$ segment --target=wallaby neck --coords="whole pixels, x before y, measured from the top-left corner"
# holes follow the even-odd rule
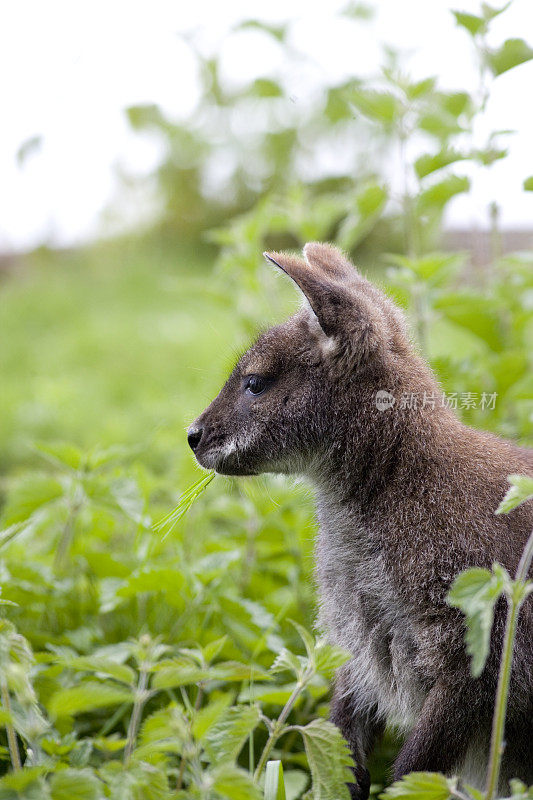
[[[372,429],[358,430],[356,424],[339,433],[339,438],[324,448],[322,456],[314,462],[310,477],[315,486],[320,501],[328,506],[333,504],[365,515],[372,513],[372,508],[385,502],[401,501],[406,488],[418,482],[422,488],[433,470],[442,468],[453,457],[454,443],[460,435],[467,436],[469,429],[462,425],[448,409],[431,409],[417,414],[409,412],[393,417],[393,412],[386,411],[374,416],[376,424]]]

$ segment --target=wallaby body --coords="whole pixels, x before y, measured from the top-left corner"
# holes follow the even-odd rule
[[[533,474],[533,454],[496,437],[465,427],[443,403],[435,378],[410,345],[401,312],[331,246],[314,244],[305,246],[305,260],[282,254],[266,255],[298,284],[309,304],[287,322],[264,333],[239,362],[220,394],[189,430],[189,441],[200,463],[221,473],[247,475],[266,471],[306,474],[316,486],[318,506],[317,578],[320,596],[320,624],[331,641],[349,650],[353,657],[337,674],[331,714],[352,747],[356,766],[352,797],[366,798],[370,784],[365,759],[387,723],[398,726],[407,737],[394,766],[394,778],[418,769],[461,774],[466,781],[481,787],[488,755],[491,720],[505,616],[505,604],[497,605],[489,661],[480,679],[471,678],[461,614],[445,602],[453,577],[470,566],[490,567],[496,560],[513,573],[533,524],[531,502],[507,516],[493,515],[506,490],[509,473]],[[527,599],[519,623],[506,730],[507,745],[501,782],[515,776],[533,784],[533,602]],[[376,400],[383,391],[395,402],[385,408]],[[416,401],[403,403],[402,398],[415,396]]]

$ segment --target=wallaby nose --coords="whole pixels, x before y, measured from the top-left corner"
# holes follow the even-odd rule
[[[191,448],[194,452],[197,448],[199,444],[202,437],[203,432],[203,428],[195,428],[189,430],[187,436],[188,443]]]

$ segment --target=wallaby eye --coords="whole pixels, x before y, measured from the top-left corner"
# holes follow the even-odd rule
[[[261,376],[257,375],[249,375],[245,380],[245,386],[244,384],[245,391],[252,395],[256,396],[261,394],[266,388],[268,383],[267,379]]]

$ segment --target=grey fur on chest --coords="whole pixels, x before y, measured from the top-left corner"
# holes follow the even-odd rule
[[[376,708],[380,717],[404,729],[412,725],[421,708],[425,694],[414,666],[417,653],[417,636],[405,608],[395,592],[376,536],[361,525],[355,515],[323,499],[319,504],[320,530],[316,549],[317,561],[316,573],[319,586],[320,604],[319,624],[331,642],[349,651],[353,657],[343,669],[343,684],[354,698],[358,709],[362,711]]]

